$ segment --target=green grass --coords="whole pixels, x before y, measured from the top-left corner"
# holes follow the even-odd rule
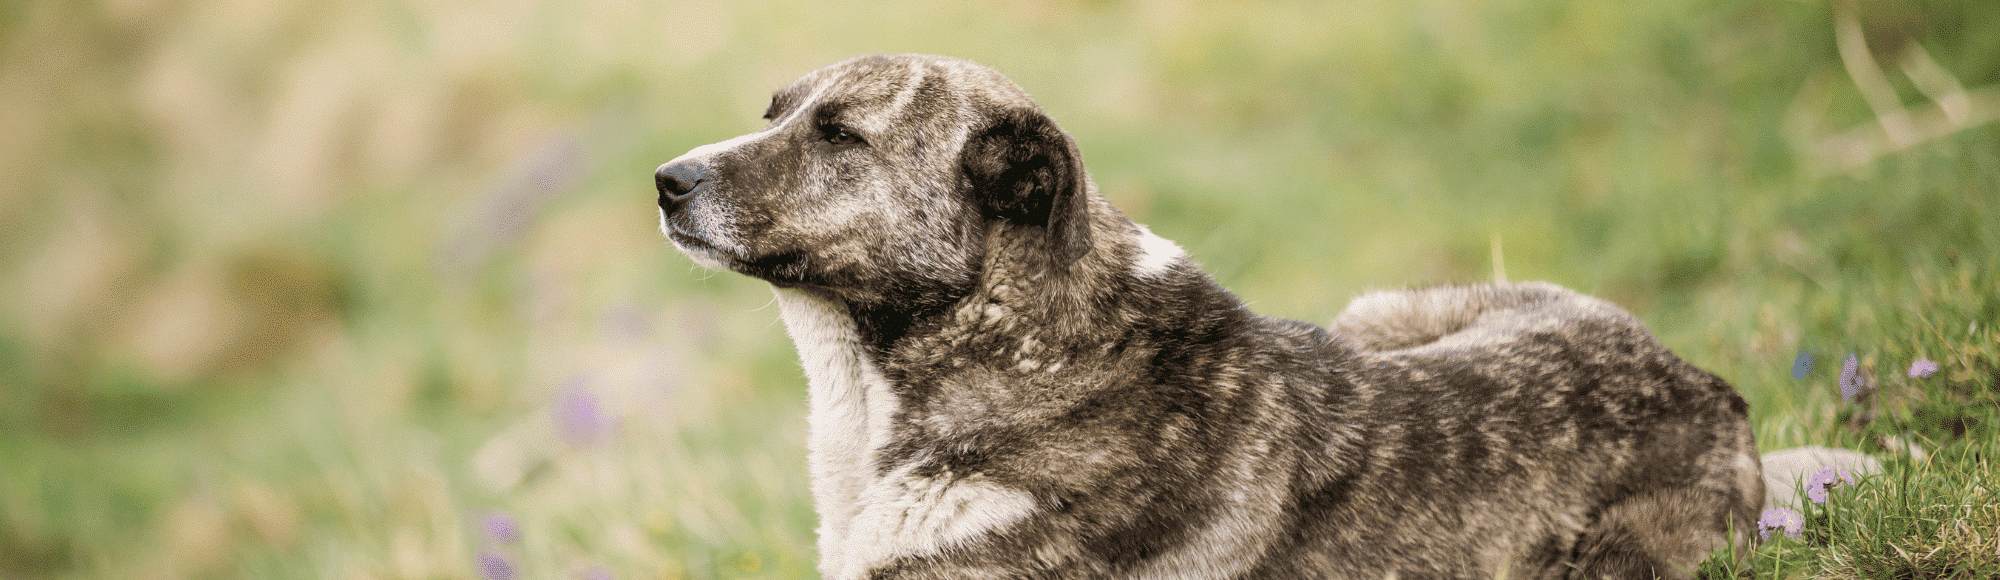
[[[1780,578],[1803,577],[1847,579],[1900,578],[1991,578],[2000,573],[2000,508],[1993,481],[1995,453],[2000,450],[1989,428],[1983,439],[1947,445],[1922,459],[1901,458],[1886,463],[1883,473],[1861,477],[1857,483],[1831,488],[1824,503],[1805,502],[1802,507],[1804,526],[1796,539],[1777,529],[1755,551],[1719,554],[1705,563],[1702,572],[1709,578]]]
[[[1262,313],[1324,322],[1366,288],[1488,279],[1496,237],[1510,278],[1550,280],[1627,305],[1676,351],[1743,390],[1764,450],[1819,443],[1882,454],[1888,472],[1837,492],[1815,534],[1708,563],[1714,574],[1760,578],[1992,577],[1998,521],[1991,505],[2000,413],[2000,126],[1970,126],[1849,169],[1827,163],[1820,146],[1876,120],[1840,59],[1830,3],[1742,2],[1084,2],[799,4],[786,2],[269,3],[29,0],[0,6],[0,575],[0,578],[479,578],[482,556],[505,560],[524,578],[775,578],[813,577],[813,521],[803,464],[804,384],[764,284],[695,268],[659,240],[647,172],[685,150],[753,129],[767,93],[807,70],[862,52],[920,51],[973,58],[1011,75],[1075,136],[1102,191],[1129,214],[1176,242]],[[2000,86],[2000,4],[1962,1],[1864,3],[1863,28],[1904,105],[1929,103],[1893,50],[1914,41],[1967,89]],[[1878,384],[1867,407],[1839,400],[1839,360],[1852,351]],[[582,441],[561,426],[578,389],[595,397],[609,430]],[[495,540],[481,523],[496,512],[519,522],[519,541]],[[1801,349],[1818,354],[1814,374],[1794,380],[1790,363]],[[1903,372],[1919,356],[1943,367],[1921,381]],[[1886,438],[1919,444],[1923,461],[1889,452]]]

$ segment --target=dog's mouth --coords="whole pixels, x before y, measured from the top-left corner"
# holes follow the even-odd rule
[[[715,246],[702,239],[676,231],[669,231],[668,234],[669,239],[686,249],[690,250],[717,253],[721,253],[721,250]]]
[[[717,269],[741,271],[740,260],[736,253],[710,242],[702,237],[684,232],[682,227],[677,226],[671,219],[663,219],[662,230],[673,246],[702,266]]]
[[[809,281],[806,252],[796,250],[779,251],[749,256],[739,256],[697,236],[670,230],[667,235],[683,252],[712,267],[726,269],[757,278],[782,286],[814,285]]]

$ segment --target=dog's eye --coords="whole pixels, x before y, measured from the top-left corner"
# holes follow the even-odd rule
[[[864,141],[857,135],[845,128],[837,125],[829,125],[822,128],[825,140],[830,144],[838,146],[859,144]]]

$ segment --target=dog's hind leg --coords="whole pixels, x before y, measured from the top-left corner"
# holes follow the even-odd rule
[[[1641,492],[1611,505],[1604,510],[1597,522],[1585,530],[1576,547],[1574,567],[1568,577],[1578,579],[1693,579],[1696,567],[1710,554],[1729,545],[1732,524],[1740,538],[1749,522],[1731,522],[1736,501],[1725,494],[1691,487],[1681,487]]]

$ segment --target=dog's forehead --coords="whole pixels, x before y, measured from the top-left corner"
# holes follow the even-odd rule
[[[900,54],[896,55],[868,55],[852,58],[809,72],[778,93],[778,99],[811,106],[831,101],[860,102],[894,100],[899,93],[906,93],[927,85],[976,105],[1023,105],[1031,103],[1025,92],[1006,77],[994,69],[963,59],[927,55]]]

